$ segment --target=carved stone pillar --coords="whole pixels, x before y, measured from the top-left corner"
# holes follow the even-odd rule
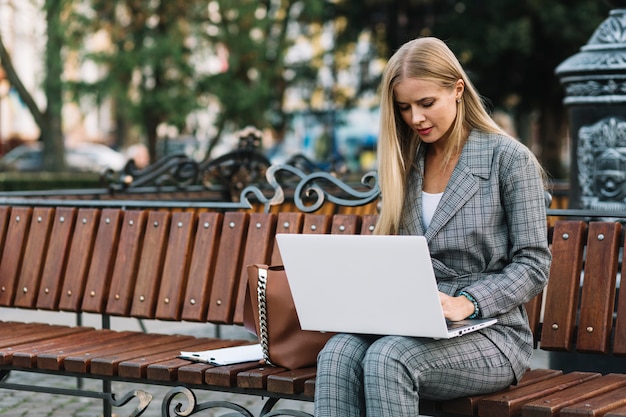
[[[605,210],[626,210],[626,0],[620,1],[615,0],[608,2],[614,7],[609,16],[596,30],[586,45],[581,48],[580,52],[568,58],[557,67],[556,72],[566,92],[564,103],[568,109],[571,138],[572,142],[571,155],[569,207],[574,208]]]

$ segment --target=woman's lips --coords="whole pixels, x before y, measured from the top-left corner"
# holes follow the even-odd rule
[[[430,127],[429,128],[419,129],[417,129],[417,133],[422,136],[425,135],[429,134],[432,130],[434,128]]]

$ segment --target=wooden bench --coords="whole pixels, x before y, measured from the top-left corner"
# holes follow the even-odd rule
[[[375,214],[327,214],[296,212],[255,212],[241,207],[213,209],[180,204],[179,209],[142,208],[140,202],[126,201],[116,207],[114,201],[103,202],[65,201],[36,202],[19,199],[0,201],[0,307],[99,314],[102,318],[102,328],[0,321],[0,388],[65,394],[104,399],[104,416],[110,416],[114,407],[137,401],[135,415],[140,415],[150,402],[161,402],[164,415],[193,415],[213,405],[197,401],[195,393],[208,390],[252,395],[268,398],[261,415],[303,415],[275,410],[278,399],[314,400],[315,368],[288,370],[248,363],[218,367],[177,359],[180,350],[200,350],[244,344],[251,341],[115,330],[109,327],[112,316],[239,326],[243,320],[243,302],[245,293],[244,266],[253,262],[280,264],[280,256],[274,246],[274,233],[371,233],[376,220]],[[517,386],[495,394],[440,402],[422,401],[420,413],[430,415],[527,416],[559,415],[565,417],[585,415],[613,417],[626,416],[626,367],[620,355],[626,355],[626,302],[619,300],[617,288],[624,238],[621,224],[613,221],[593,222],[560,219],[549,233],[554,256],[549,285],[544,294],[526,305],[539,349],[551,351],[575,351],[586,357],[606,356],[616,366],[610,371],[545,369],[531,369]],[[102,380],[102,392],[52,387],[19,386],[3,379],[12,370]],[[149,392],[133,391],[119,397],[110,391],[113,380],[172,387],[163,399],[153,399]],[[182,411],[175,406],[178,398],[185,398],[187,405]],[[242,412],[240,404],[218,404]],[[359,195],[363,202],[373,195]]]

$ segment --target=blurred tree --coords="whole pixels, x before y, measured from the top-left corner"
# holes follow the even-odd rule
[[[352,35],[368,26],[375,33],[383,33],[386,48],[379,48],[387,57],[404,42],[419,36],[436,36],[446,41],[458,56],[479,90],[491,103],[493,109],[502,109],[514,117],[520,138],[534,149],[551,175],[559,179],[566,178],[565,168],[561,157],[566,143],[566,113],[562,102],[563,92],[554,73],[556,66],[584,45],[598,25],[608,16],[609,6],[606,2],[582,0],[556,0],[548,2],[537,0],[520,1],[512,0],[338,0],[334,2],[336,13],[346,16],[349,21],[359,23],[353,25]]]
[[[11,57],[0,36],[0,64],[4,68],[10,83],[16,90],[18,94],[29,110],[40,131],[40,139],[43,143],[44,148],[43,168],[47,171],[63,171],[66,166],[62,125],[63,85],[62,81],[63,65],[62,53],[64,44],[63,27],[64,29],[63,13],[72,0],[46,0],[43,4],[43,8],[47,22],[46,30],[47,40],[45,50],[44,65],[46,69],[43,85],[47,105],[45,109],[41,110],[36,103],[31,93],[26,89],[14,67]]]

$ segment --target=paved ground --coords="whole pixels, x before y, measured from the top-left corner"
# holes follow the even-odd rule
[[[48,394],[6,390],[0,390],[0,417],[102,417],[102,400]],[[0,308],[0,318],[4,321],[16,320],[23,321],[40,321],[59,324],[68,323],[75,323],[75,315],[61,313],[47,313],[12,310]],[[215,336],[215,327],[208,324],[187,324],[155,322],[146,322],[145,324],[149,331],[172,332],[209,337]],[[198,402],[213,401],[230,401],[243,406],[257,417],[265,401],[255,396],[238,395],[223,393],[198,392]],[[66,378],[28,373],[13,372],[9,377],[8,382],[19,384],[54,386],[64,388],[76,388],[75,380]],[[170,388],[115,382],[112,387],[118,396],[137,389],[142,389],[151,393],[155,398],[142,416],[149,417],[160,417],[161,399]],[[312,413],[312,404],[307,402],[291,401],[283,401],[280,408],[295,409]],[[112,319],[112,328],[139,330],[139,324],[136,320]],[[137,399],[123,407],[114,408],[113,413],[117,417],[129,416],[137,405]],[[223,328],[221,335],[225,337],[248,337],[244,330],[237,328]],[[546,356],[538,351],[532,367],[547,367]],[[100,390],[102,386],[100,381],[84,379],[83,386],[87,389]],[[100,326],[97,317],[84,316],[83,325]],[[211,413],[205,411],[197,416],[210,417],[222,415],[230,411],[222,409]]]

